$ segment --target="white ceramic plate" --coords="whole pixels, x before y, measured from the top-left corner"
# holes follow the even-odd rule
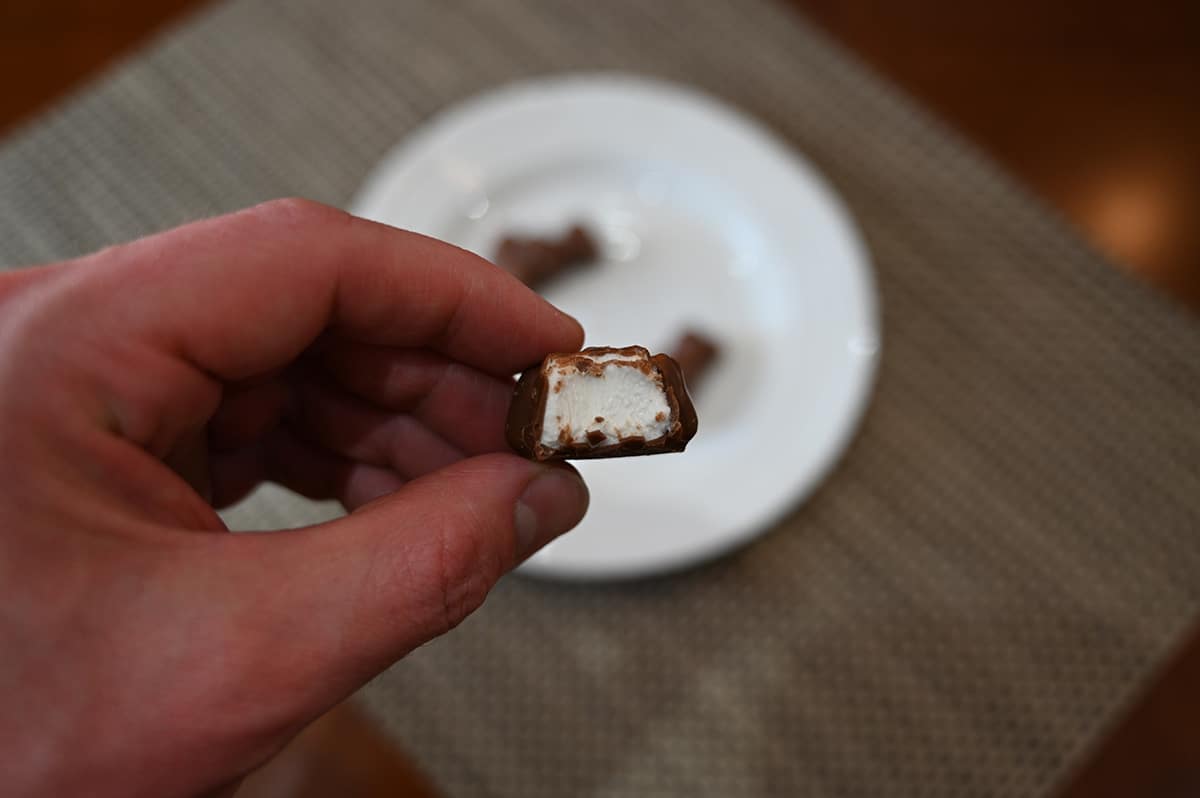
[[[632,577],[678,569],[723,554],[754,539],[813,489],[843,450],[865,406],[880,349],[876,302],[866,251],[840,201],[810,165],[752,120],[692,89],[627,76],[581,75],[524,82],[469,100],[439,115],[387,156],[365,185],[353,211],[363,216],[447,240],[488,257],[504,233],[558,234],[573,220],[587,224],[602,240],[602,262],[547,285],[545,296],[584,323],[588,345],[643,345],[662,352],[686,324],[705,330],[721,342],[724,355],[695,391],[700,431],[684,454],[577,463],[592,491],[592,507],[579,529],[553,543],[523,566],[525,573],[575,579]]]

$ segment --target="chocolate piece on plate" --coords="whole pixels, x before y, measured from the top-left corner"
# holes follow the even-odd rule
[[[577,225],[572,227],[559,239],[510,236],[501,240],[494,258],[495,263],[511,273],[528,286],[536,289],[539,285],[567,269],[594,261],[598,254],[598,248],[593,238],[583,227]]]
[[[715,341],[694,329],[687,328],[670,351],[672,356],[678,364],[688,384],[694,386],[699,382],[720,353],[720,349]]]
[[[697,417],[678,365],[668,355],[651,355],[644,347],[634,346],[622,348],[595,347],[572,353],[551,354],[539,365],[524,372],[515,387],[507,419],[506,436],[511,447],[524,456],[538,461],[629,456],[683,451],[697,431]]]

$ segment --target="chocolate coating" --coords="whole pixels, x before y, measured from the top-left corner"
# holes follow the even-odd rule
[[[598,248],[592,236],[581,226],[575,224],[559,239],[528,238],[512,236],[504,238],[499,244],[494,259],[496,264],[510,272],[528,286],[534,288],[565,270],[591,262],[598,256]]]
[[[716,342],[693,329],[685,329],[684,333],[670,351],[680,368],[687,383],[694,386],[699,382],[719,355],[720,350]]]
[[[510,446],[522,456],[539,461],[602,458],[682,452],[698,430],[698,418],[679,366],[669,355],[661,354],[652,356],[648,362],[661,375],[664,394],[671,413],[671,422],[666,435],[653,440],[632,436],[609,442],[606,436],[594,437],[590,434],[586,443],[565,442],[552,449],[540,444],[549,383],[546,374],[547,366],[555,359],[571,355],[560,353],[548,355],[542,363],[523,372],[514,389],[506,423],[506,438]],[[576,355],[585,359],[605,354],[623,352],[619,348],[597,347],[583,350]]]

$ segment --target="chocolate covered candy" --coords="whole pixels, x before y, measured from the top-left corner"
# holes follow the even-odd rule
[[[683,451],[697,430],[697,417],[677,363],[667,355],[652,355],[643,347],[635,346],[622,348],[593,347],[575,353],[551,354],[539,365],[524,372],[516,385],[507,418],[506,433],[510,446],[524,456],[541,461],[626,456]]]
[[[685,329],[681,337],[670,350],[672,356],[678,364],[689,386],[695,386],[718,357],[721,350],[714,340],[691,328]]]
[[[598,255],[598,247],[593,239],[583,227],[577,225],[572,227],[559,239],[530,238],[513,236],[506,237],[499,243],[493,262],[511,273],[531,288],[535,288],[566,269],[592,262]]]

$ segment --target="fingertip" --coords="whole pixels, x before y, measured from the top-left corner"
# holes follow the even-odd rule
[[[561,318],[570,329],[570,333],[572,344],[570,351],[581,349],[585,338],[585,331],[583,326],[579,320],[573,316],[560,309],[555,307]]]

